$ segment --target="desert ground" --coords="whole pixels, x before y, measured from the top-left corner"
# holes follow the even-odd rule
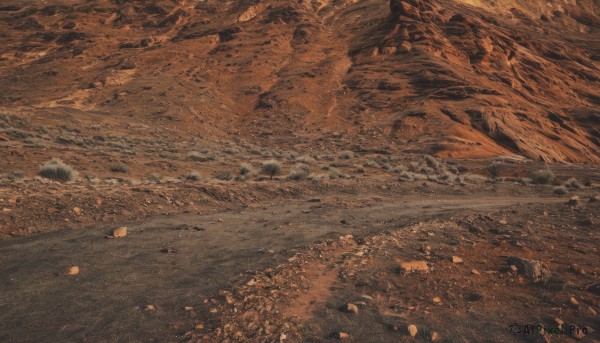
[[[0,315],[0,342],[600,342],[600,5],[597,0],[532,1],[494,0],[355,0],[151,1],[7,0],[0,3]]]

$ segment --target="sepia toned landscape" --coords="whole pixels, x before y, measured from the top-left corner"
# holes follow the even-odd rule
[[[600,2],[596,0],[259,0],[248,1],[4,0],[0,6],[0,342],[600,342]]]

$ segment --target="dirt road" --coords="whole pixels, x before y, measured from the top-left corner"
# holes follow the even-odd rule
[[[446,218],[455,214],[514,206],[523,203],[555,203],[565,199],[537,197],[449,196],[402,196],[358,195],[352,198],[328,194],[318,199],[300,199],[258,207],[232,210],[209,215],[188,215],[155,218],[142,223],[130,225],[127,237],[116,239],[105,238],[107,231],[94,229],[69,230],[0,242],[0,342],[62,341],[126,342],[143,341],[175,341],[190,313],[184,309],[188,306],[199,310],[204,299],[235,282],[249,277],[252,272],[281,262],[308,243],[347,234],[363,236],[434,218]],[[82,272],[75,276],[60,275],[61,268],[72,264],[79,266]],[[146,305],[155,305],[156,311],[146,311]],[[209,318],[210,313],[196,313],[197,316]]]

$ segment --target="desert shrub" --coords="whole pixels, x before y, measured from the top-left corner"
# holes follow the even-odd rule
[[[157,173],[151,173],[150,175],[149,173],[148,179],[153,182],[160,182],[161,178],[161,175]]]
[[[486,170],[487,170],[491,177],[495,178],[499,176],[502,169],[503,165],[501,162],[495,161],[493,162],[492,162],[486,166]]]
[[[319,168],[322,170],[329,170],[331,167],[328,165],[323,165]]]
[[[547,184],[551,183],[554,179],[555,177],[553,173],[549,170],[548,169],[544,169],[542,170],[538,170],[532,173],[531,178],[533,183],[538,184]]]
[[[240,175],[242,175],[244,176],[251,173],[252,169],[250,165],[246,164],[245,164],[240,167]]]
[[[306,178],[310,173],[310,168],[307,164],[301,163],[295,166],[292,170],[288,176],[288,179],[293,180],[300,180]]]
[[[438,169],[440,165],[439,161],[434,157],[426,154],[425,159],[427,166],[428,166],[433,169]]]
[[[195,172],[191,172],[184,176],[185,180],[192,181],[199,181],[201,180],[201,176],[199,173]]]
[[[24,178],[24,174],[22,171],[18,170],[11,170],[6,174],[6,178],[9,180],[13,181],[14,180],[22,179]]]
[[[110,165],[110,170],[113,172],[125,173],[128,172],[129,168],[125,163],[119,162],[121,163],[115,163]]]
[[[579,189],[583,188],[581,184],[579,183],[577,179],[573,178],[569,178],[564,184],[564,186],[569,187],[567,188]]]
[[[204,162],[211,161],[215,160],[215,157],[202,154],[196,151],[193,151],[188,154],[188,158],[191,160],[200,162]]]
[[[303,155],[296,158],[295,159],[296,162],[307,164],[310,164],[315,162],[315,159],[308,155]]]
[[[39,175],[46,178],[54,180],[66,182],[75,180],[77,176],[77,172],[70,166],[64,163],[58,159],[52,159],[44,164],[39,172]]]
[[[364,167],[376,168],[380,168],[380,165],[375,161],[368,161],[363,164]]]
[[[564,195],[568,193],[568,192],[567,188],[563,186],[555,187],[553,193],[556,195]]]
[[[356,170],[355,168],[355,172],[361,174],[365,173],[365,170],[363,166],[357,165],[359,166],[355,166]]]
[[[351,151],[344,151],[340,153],[339,156],[340,159],[351,159],[355,157],[355,154]]]
[[[281,173],[281,167],[280,163],[274,160],[270,160],[270,161],[263,162],[261,169],[261,173],[264,174],[269,175],[271,179],[274,178],[272,177]]]
[[[328,177],[331,179],[335,179],[343,177],[341,173],[337,170],[333,168],[332,168],[328,170]]]
[[[229,171],[224,171],[226,172],[217,173],[219,174],[215,175],[215,178],[219,180],[228,181],[232,179],[233,177]]]

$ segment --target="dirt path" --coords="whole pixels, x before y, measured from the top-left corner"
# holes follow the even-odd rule
[[[240,279],[247,279],[252,272],[283,261],[307,243],[347,234],[366,235],[430,219],[465,212],[493,209],[525,203],[551,203],[565,200],[556,198],[468,196],[395,197],[391,198],[374,195],[360,195],[349,200],[348,196],[327,195],[319,199],[292,200],[285,203],[207,215],[189,215],[155,218],[139,224],[129,225],[129,236],[119,239],[106,239],[104,230],[65,231],[0,242],[0,341],[97,341],[124,342],[175,339],[190,312],[183,309],[188,306],[198,309],[206,298]],[[58,274],[62,266],[79,265],[81,274],[70,277]],[[156,306],[157,311],[145,311],[148,304]],[[209,313],[194,313],[198,316],[209,318]]]

